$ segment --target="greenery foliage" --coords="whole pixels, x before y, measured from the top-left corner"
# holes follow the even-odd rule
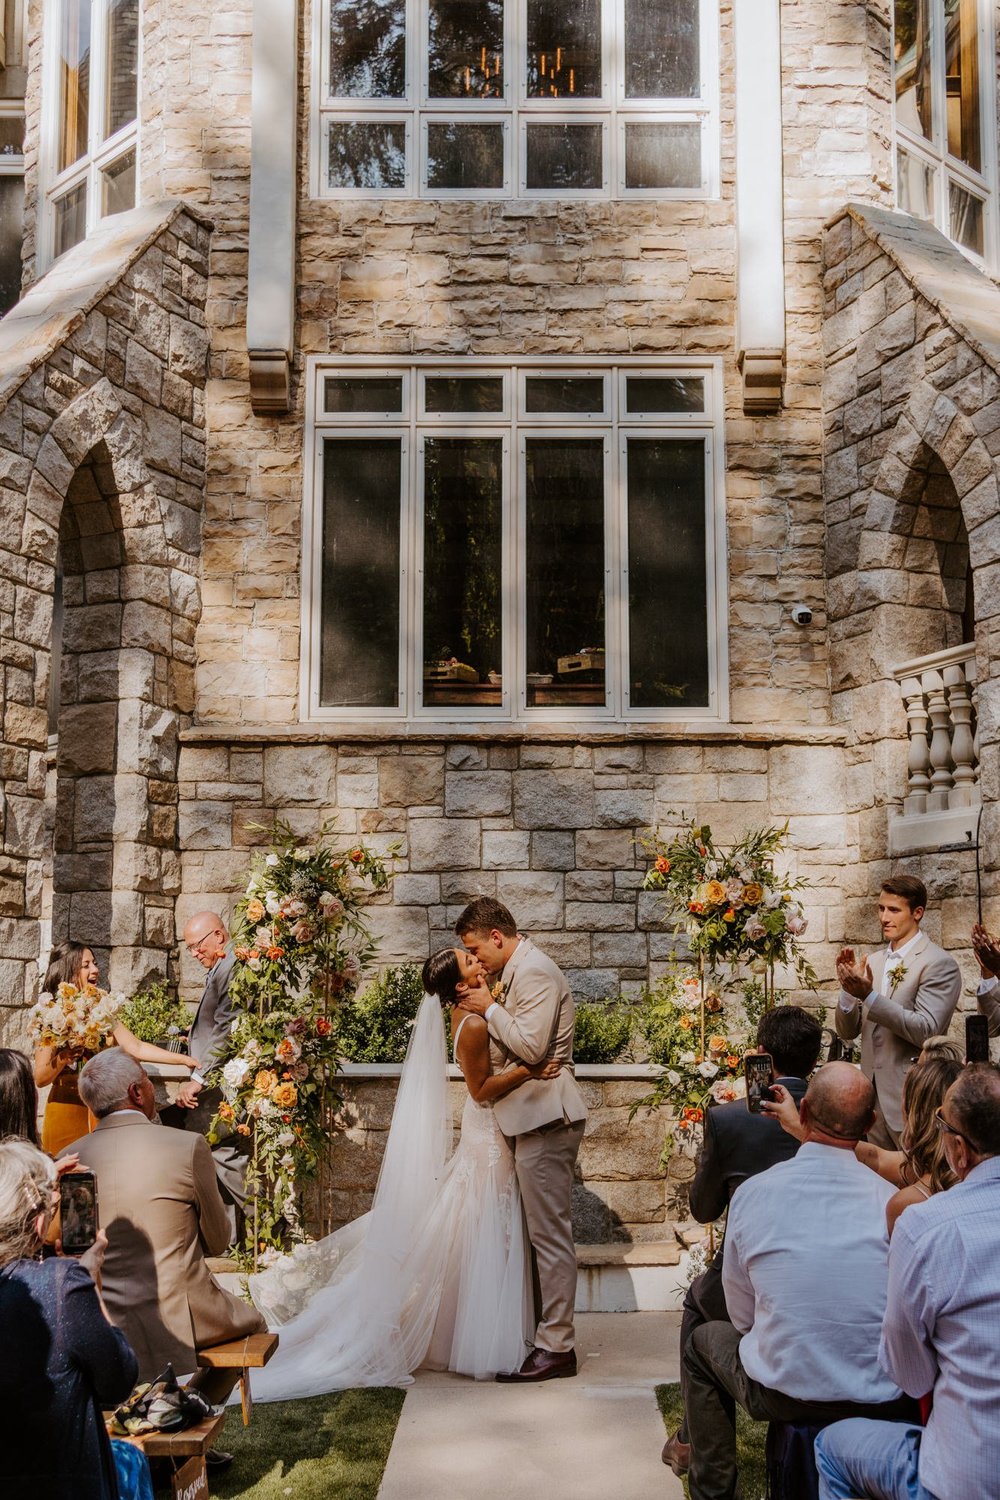
[[[636,1010],[626,1002],[605,1001],[581,1003],[576,1009],[573,1050],[574,1060],[577,1064],[609,1064],[618,1060],[630,1049],[636,1025]]]
[[[411,1029],[424,994],[420,969],[414,964],[386,968],[363,992],[346,1001],[340,1010],[338,1042],[341,1056],[349,1061],[360,1063],[396,1063],[404,1060]]]
[[[738,1403],[736,1409],[736,1435],[737,1461],[741,1493],[750,1500],[765,1496],[767,1491],[765,1445],[768,1424],[755,1422]],[[679,1383],[658,1385],[654,1390],[668,1435],[676,1433],[684,1417],[683,1400]],[[685,1498],[689,1493],[686,1478],[683,1483]]]
[[[190,1024],[190,1012],[187,1006],[173,994],[165,982],[156,980],[131,998],[117,1017],[140,1041],[156,1044],[166,1044],[185,1035]]]

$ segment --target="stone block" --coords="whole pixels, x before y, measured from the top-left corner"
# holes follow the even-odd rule
[[[588,1184],[588,1191],[603,1202],[613,1223],[623,1224],[640,1224],[663,1223],[666,1219],[666,1189],[664,1181],[662,1177],[653,1181],[641,1180],[633,1182],[597,1180]]]
[[[337,764],[335,755],[325,745],[279,745],[266,747],[263,756],[264,801],[271,806],[281,809],[287,802],[308,802],[326,806],[334,804],[334,780]]]
[[[376,773],[354,774],[340,772],[336,778],[336,801],[338,806],[346,808],[377,808],[379,799],[379,781]]]
[[[428,921],[426,907],[380,906],[370,905],[366,911],[365,916],[377,945],[377,955],[380,963],[422,963],[428,954]]]
[[[578,1160],[582,1175],[587,1182],[600,1181],[632,1182],[638,1179],[648,1179],[651,1183],[663,1181],[660,1159],[665,1137],[666,1123],[663,1117],[638,1115],[630,1122],[627,1108],[612,1109],[605,1107],[590,1115]]]
[[[59,725],[59,754],[60,774],[84,776],[100,773],[111,773],[115,770],[118,705],[114,702],[64,706],[60,714]]]
[[[541,828],[563,830],[574,828],[592,827],[595,822],[593,779],[589,772],[577,770],[550,771],[546,770],[522,770],[514,773],[514,815],[517,826],[532,829]]]
[[[541,869],[571,870],[576,862],[574,834],[561,832],[536,832],[531,835],[531,867]]]
[[[496,896],[496,876],[491,872],[485,872],[477,869],[465,871],[443,871],[440,877],[441,899],[453,907],[462,908],[478,895]]]
[[[233,811],[229,802],[181,801],[178,810],[178,835],[181,846],[185,851],[200,849],[226,849],[230,847],[233,833]]]
[[[580,830],[576,835],[575,851],[577,867],[585,869],[620,869],[633,866],[636,856],[632,835],[624,831],[589,830]]]
[[[500,870],[527,869],[529,865],[530,836],[526,831],[516,830],[484,830],[482,844],[482,864],[484,870],[493,869]]]
[[[380,799],[383,804],[406,807],[436,805],[441,806],[444,798],[444,766],[442,757],[425,755],[402,756],[386,755],[379,760],[379,777]]]
[[[392,883],[393,900],[402,906],[429,906],[437,904],[441,901],[441,886],[440,877],[436,875],[421,875],[400,873],[396,875]]]
[[[845,804],[843,753],[837,746],[814,746],[778,745],[772,750],[770,772],[771,797],[775,806],[785,814],[841,814]]]
[[[563,915],[563,875],[535,870],[499,872],[496,879],[497,896],[511,911],[519,925],[533,929],[561,927]]]
[[[661,893],[653,891],[639,891],[636,900],[636,925],[643,931],[672,931],[677,918],[670,911]]]
[[[453,744],[448,747],[446,754],[446,765],[449,770],[485,770],[488,764],[488,753],[483,747],[472,744]]]
[[[585,930],[595,933],[606,931],[633,931],[636,925],[636,912],[631,906],[613,902],[566,902],[565,925],[568,930]]]
[[[591,935],[585,932],[549,931],[540,931],[530,928],[530,934],[535,944],[565,971],[575,967],[589,965],[591,949]]]
[[[567,982],[577,1002],[593,1002],[617,997],[619,990],[619,977],[617,971],[609,968],[601,969],[592,968],[578,969],[566,967],[565,971]]]
[[[633,969],[645,969],[648,962],[648,941],[645,931],[637,931],[625,933],[613,933],[597,932],[593,933],[592,950],[593,963],[598,966]]]
[[[445,812],[450,815],[496,816],[509,814],[512,803],[510,773],[499,771],[454,771],[448,770],[445,780]]]
[[[567,872],[565,889],[566,899],[573,901],[611,901],[613,894],[613,877],[609,871],[583,871]]]
[[[474,869],[480,866],[481,841],[479,821],[471,819],[427,817],[411,820],[409,834],[409,858],[411,871]]]

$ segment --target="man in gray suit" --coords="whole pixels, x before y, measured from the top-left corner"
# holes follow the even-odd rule
[[[456,934],[491,976],[499,976],[490,1001],[469,993],[462,1003],[486,1017],[491,1035],[491,1056],[495,1075],[519,1062],[534,1064],[554,1059],[563,1065],[555,1079],[532,1079],[493,1105],[498,1124],[511,1143],[526,1222],[537,1269],[541,1306],[534,1347],[518,1372],[497,1375],[498,1381],[535,1382],[577,1374],[573,1319],[578,1268],[571,1221],[571,1197],[575,1163],[584,1132],[587,1108],[573,1074],[572,1049],[575,1008],[565,977],[555,963],[518,932],[508,908],[492,898],[479,897],[467,906],[456,924]]]
[[[879,919],[888,948],[860,963],[848,947],[838,955],[837,973],[842,988],[834,1016],[837,1032],[846,1041],[862,1035],[861,1069],[875,1086],[879,1118],[868,1139],[889,1150],[897,1149],[902,1126],[902,1088],[904,1079],[927,1037],[946,1033],[961,993],[961,975],[956,960],[928,939],[919,927],[928,899],[923,881],[903,874],[883,883],[878,904]]]
[[[199,1068],[179,1087],[174,1108],[162,1112],[165,1123],[207,1135],[222,1097],[220,1088],[207,1085],[208,1074],[224,1062],[231,1046],[231,1029],[235,1014],[227,992],[235,959],[227,952],[228,932],[219,914],[206,911],[192,917],[183,931],[184,944],[207,972],[204,990],[189,1032],[189,1047],[199,1060]],[[241,1213],[245,1210],[247,1152],[240,1137],[230,1133],[211,1148],[215,1168],[230,1217],[231,1240],[235,1240],[237,1228],[237,1208]]]

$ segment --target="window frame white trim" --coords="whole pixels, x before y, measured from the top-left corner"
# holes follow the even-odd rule
[[[323,354],[307,356],[303,492],[299,718],[302,723],[371,725],[374,734],[440,729],[442,733],[515,729],[523,733],[573,723],[597,731],[683,723],[724,724],[730,722],[728,668],[728,561],[726,536],[723,367],[721,357],[662,358],[615,356],[596,362],[592,356],[547,356],[521,360],[501,355],[461,358]],[[528,707],[523,589],[525,526],[522,452],[528,436],[605,438],[606,699],[604,708]],[[502,436],[505,469],[502,544],[502,700],[500,706],[422,706],[422,569],[423,479],[420,460],[425,435]],[[709,702],[704,706],[629,710],[625,654],[627,642],[627,506],[623,467],[629,438],[648,440],[652,435],[704,438]],[[399,701],[395,708],[337,707],[320,703],[320,663],[322,606],[323,445],[332,434],[344,437],[399,436],[405,445],[401,468],[410,499],[401,495]],[[526,413],[523,381],[529,373],[605,377],[605,412],[600,417],[574,413]],[[493,374],[505,375],[504,413],[425,413],[423,376]],[[335,372],[377,378],[403,374],[403,412],[333,414],[323,411],[323,378]],[[624,414],[626,376],[692,376],[704,379],[705,407],[698,413]]]
[[[316,199],[410,197],[419,200],[548,198],[620,200],[628,198],[715,199],[721,194],[719,40],[719,0],[699,0],[700,93],[694,97],[626,99],[624,67],[624,0],[602,0],[602,95],[551,100],[529,98],[520,60],[526,54],[527,0],[506,0],[504,16],[504,90],[501,99],[430,98],[423,64],[428,36],[428,0],[406,0],[405,93],[394,100],[329,96],[329,0],[315,0],[312,18],[309,192]],[[525,189],[525,122],[556,117],[598,116],[604,124],[605,181],[600,190]],[[429,189],[425,183],[426,117],[458,122],[466,117],[505,119],[506,182],[503,189]],[[350,121],[385,117],[411,120],[407,133],[406,188],[331,188],[328,179],[328,123],[334,119]],[[699,187],[626,189],[624,179],[624,122],[636,118],[701,122],[701,179]]]

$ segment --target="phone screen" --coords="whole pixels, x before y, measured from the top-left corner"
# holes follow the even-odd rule
[[[68,1255],[80,1255],[91,1247],[96,1240],[98,1225],[97,1200],[97,1186],[94,1174],[86,1172],[64,1174],[59,1181],[60,1203],[60,1237],[64,1253]]]
[[[990,1062],[989,1041],[989,1025],[987,1017],[977,1014],[967,1016],[965,1021],[966,1041],[966,1063]]]
[[[750,1054],[744,1057],[744,1068],[746,1084],[746,1102],[748,1110],[753,1113],[760,1113],[763,1101],[770,1098],[770,1089],[772,1078],[772,1060],[769,1054]]]

